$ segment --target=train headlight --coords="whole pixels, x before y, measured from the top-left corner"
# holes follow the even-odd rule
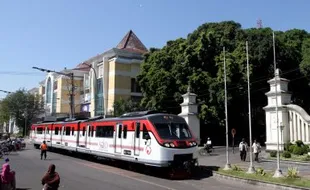
[[[189,142],[189,145],[192,146],[193,145],[192,142]]]
[[[164,143],[165,148],[166,147],[170,147],[170,144],[168,143]]]
[[[170,143],[171,148],[172,147],[174,147],[176,146],[172,143]]]
[[[195,146],[198,144],[195,142],[192,143],[194,147]]]

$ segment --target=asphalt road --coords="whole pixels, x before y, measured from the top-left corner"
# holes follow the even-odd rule
[[[201,176],[201,179],[183,180],[170,180],[134,172],[109,165],[105,165],[99,163],[71,157],[65,155],[48,152],[48,160],[40,160],[39,155],[39,151],[31,147],[16,153],[12,153],[8,156],[10,159],[11,168],[16,171],[17,187],[19,189],[33,189],[37,190],[42,189],[41,180],[42,177],[47,170],[48,166],[52,163],[56,165],[56,171],[60,174],[61,180],[61,184],[60,189],[85,190],[85,189],[94,190],[101,190],[105,189],[114,190],[145,190],[143,189],[152,190],[166,189],[173,190],[189,190],[187,189],[200,190],[205,189],[212,190],[223,189],[234,190],[259,189],[259,187],[237,183],[232,181],[219,181],[212,177],[205,177]],[[2,164],[5,159],[1,159]]]
[[[203,165],[210,165],[222,167],[226,164],[226,148],[224,147],[216,147],[214,152],[210,155],[205,156],[201,156],[199,160],[199,163]],[[250,162],[249,151],[247,154],[246,162],[241,161],[240,158],[240,154],[238,148],[235,147],[235,152],[233,155],[232,150],[232,149],[230,146],[229,151],[229,158],[231,165],[237,165],[241,167],[248,168],[250,164]],[[280,160],[280,168],[285,176],[289,167],[297,167],[299,171],[299,174],[303,176],[310,177],[310,174],[309,165],[305,165],[294,163],[289,163],[281,162]],[[265,161],[261,158],[268,157],[269,153],[262,151],[262,152],[259,157],[260,161],[259,163],[253,161],[253,164],[255,168],[261,167],[269,171],[275,171],[277,167],[277,165],[276,160],[272,161]],[[253,158],[254,160],[254,155]]]

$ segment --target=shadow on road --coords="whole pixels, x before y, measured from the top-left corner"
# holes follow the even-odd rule
[[[169,175],[171,171],[165,168],[159,168],[150,166],[146,166],[141,164],[134,163],[123,161],[118,161],[106,159],[99,159],[95,157],[85,154],[86,155],[80,154],[76,154],[72,152],[68,152],[59,150],[54,150],[50,152],[52,152],[60,154],[85,160],[105,165],[116,168],[134,172],[137,173],[158,178],[167,179],[186,180],[190,179],[197,180],[201,180],[212,176],[213,171],[216,171],[220,168],[216,166],[200,166],[195,169],[190,177],[182,172],[176,172],[177,174],[172,177]],[[214,156],[218,154],[213,154],[210,156]],[[54,159],[49,159],[52,160],[56,160]]]
[[[32,188],[16,188],[16,190],[30,190]]]

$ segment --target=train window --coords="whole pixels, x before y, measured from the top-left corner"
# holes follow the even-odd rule
[[[46,128],[46,133],[49,134],[49,129],[47,125]]]
[[[136,123],[136,127],[135,134],[136,138],[140,138],[140,123],[138,122]]]
[[[96,129],[96,137],[101,138],[113,138],[114,130],[114,126],[97,126]]]
[[[59,133],[59,127],[55,127],[55,135],[58,135]]]
[[[88,126],[88,136],[90,136],[91,132],[91,126]]]
[[[43,134],[43,128],[41,127],[39,128],[38,126],[37,130],[37,134]]]
[[[127,137],[127,125],[124,125],[123,132],[123,139],[126,139]]]
[[[70,136],[71,128],[72,127],[66,127],[65,130],[65,134],[66,136]]]
[[[82,137],[83,136],[85,136],[85,127],[83,127]]]
[[[121,138],[122,130],[122,124],[119,124],[118,127],[118,138]]]
[[[72,135],[74,135],[74,127],[72,127]]]
[[[143,139],[147,139],[146,140],[150,139],[150,136],[147,129],[145,124],[143,124]]]
[[[91,137],[95,136],[94,135],[94,126],[91,126]]]

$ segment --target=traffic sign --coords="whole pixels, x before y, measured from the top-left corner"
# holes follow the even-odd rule
[[[234,137],[236,133],[236,129],[235,131],[234,127],[231,131],[232,136]]]

